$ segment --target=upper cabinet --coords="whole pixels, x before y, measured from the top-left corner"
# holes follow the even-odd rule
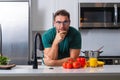
[[[46,30],[50,28],[51,26],[52,28],[52,13],[53,9],[52,6],[53,4],[51,0],[31,0],[31,19],[30,17],[31,25],[30,23],[32,30],[33,31],[37,31]]]
[[[74,26],[77,30],[78,28],[78,0],[51,0],[53,1],[49,0],[43,0],[45,1],[41,0],[32,0],[31,3],[31,19],[30,17],[31,22],[31,26],[33,31],[47,30],[53,26],[53,16],[55,12],[59,9],[65,9],[70,12],[71,18],[71,26]]]

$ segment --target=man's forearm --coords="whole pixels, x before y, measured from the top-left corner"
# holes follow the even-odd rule
[[[53,60],[56,60],[58,57],[58,43],[57,43],[54,41],[49,52],[48,53],[49,57]]]
[[[67,61],[69,61],[67,60],[71,58],[69,57],[66,58],[57,60],[54,61],[54,65],[57,66],[62,66],[63,63]]]
[[[63,63],[67,61],[69,61],[67,60],[71,58],[69,57],[66,58],[57,60],[54,60],[44,59],[45,65],[50,66],[62,66]]]

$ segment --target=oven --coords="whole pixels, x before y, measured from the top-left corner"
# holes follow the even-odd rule
[[[105,62],[105,65],[120,65],[120,56],[100,56],[99,55],[98,60],[101,61]]]
[[[118,28],[116,29],[120,28],[120,4],[118,3],[79,3],[79,28],[82,29],[82,28],[84,29],[93,28],[91,29],[95,28],[93,29],[98,28],[96,29],[101,28],[108,28],[112,29],[116,28],[114,29]]]

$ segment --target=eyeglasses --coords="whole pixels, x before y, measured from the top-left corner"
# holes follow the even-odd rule
[[[68,25],[70,21],[62,21],[64,22],[60,21],[56,21],[57,25],[62,25],[60,24],[67,25]]]

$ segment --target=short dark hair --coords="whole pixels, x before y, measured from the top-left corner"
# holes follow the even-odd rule
[[[54,15],[54,19],[55,21],[55,17],[59,15],[66,16],[67,16],[70,21],[70,16],[69,12],[64,9],[62,9],[57,11],[56,12]]]

